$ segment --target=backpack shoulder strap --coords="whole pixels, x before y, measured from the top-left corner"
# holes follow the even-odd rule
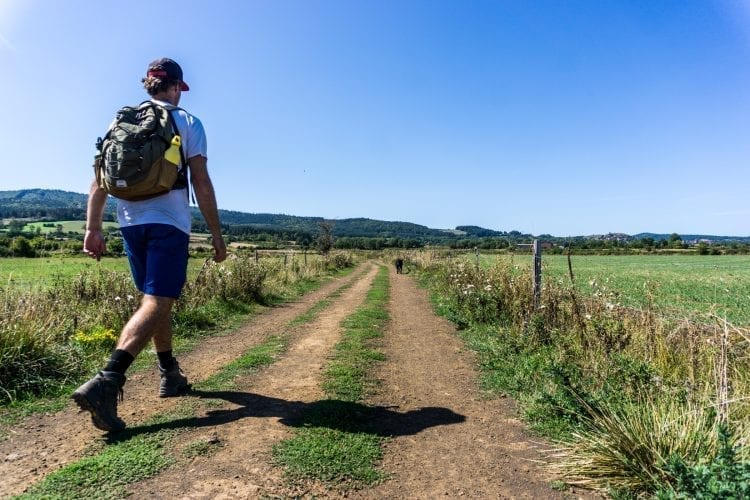
[[[188,198],[192,197],[193,204],[196,204],[194,193],[190,188],[192,181],[189,168],[182,145],[181,143],[179,148],[182,167],[180,170],[180,174],[184,176],[186,186],[188,193]],[[165,107],[173,130],[176,135],[180,135],[180,133],[173,115],[172,111],[182,109],[176,106]]]

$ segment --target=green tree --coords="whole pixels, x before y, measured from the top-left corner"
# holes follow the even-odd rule
[[[669,237],[668,241],[669,243],[669,247],[672,248],[682,248],[683,246],[683,241],[679,234],[675,233],[672,233]]]
[[[119,255],[124,253],[124,244],[122,238],[114,238],[107,242],[108,251],[112,254]]]
[[[23,235],[18,237],[14,238],[11,248],[12,255],[19,257],[34,257],[35,253],[30,242]]]
[[[23,229],[25,225],[25,222],[19,220],[13,219],[8,223],[8,228],[11,233],[17,233],[15,234],[22,232]]]
[[[317,248],[322,255],[327,255],[334,246],[333,229],[334,223],[331,221],[323,221],[318,223],[320,230],[320,234],[316,241]]]

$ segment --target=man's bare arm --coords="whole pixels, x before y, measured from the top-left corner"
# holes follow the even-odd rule
[[[191,179],[199,208],[205,220],[212,237],[212,244],[214,248],[214,260],[219,263],[226,259],[227,249],[221,234],[221,228],[214,188],[207,169],[207,159],[202,156],[194,156],[188,160],[191,174]]]
[[[107,193],[99,187],[95,179],[91,183],[87,205],[86,229],[84,237],[84,246],[83,251],[93,258],[99,260],[101,256],[106,250],[106,245],[102,231],[102,224],[103,214],[107,198]]]

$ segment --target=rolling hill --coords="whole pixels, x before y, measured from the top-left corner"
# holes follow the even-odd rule
[[[351,218],[333,220],[333,234],[337,237],[366,238],[392,238],[415,239],[425,242],[447,242],[453,240],[487,238],[502,238],[513,241],[529,240],[534,236],[516,231],[499,231],[472,225],[457,226],[453,229],[436,229],[413,223],[397,221],[384,221],[366,218]],[[69,220],[85,220],[87,195],[68,191],[44,189],[25,189],[9,191],[0,191],[0,219]],[[236,234],[266,232],[275,234],[316,235],[320,232],[319,224],[327,220],[322,217],[306,217],[282,214],[253,213],[225,210],[220,210],[220,217],[227,231]],[[750,237],[681,234],[683,241],[735,242],[750,243]],[[624,241],[646,238],[657,240],[669,239],[670,234],[641,233],[634,235],[617,235]],[[115,220],[115,201],[110,199],[105,210],[105,220]],[[194,225],[198,231],[204,225],[199,209],[193,207]],[[543,239],[559,240],[563,238],[542,234]],[[579,238],[601,239],[601,236],[578,237]]]

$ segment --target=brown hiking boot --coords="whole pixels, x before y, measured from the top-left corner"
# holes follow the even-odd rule
[[[158,367],[161,375],[161,378],[159,392],[159,398],[170,397],[186,394],[191,386],[188,383],[187,378],[179,367],[179,363],[175,359],[174,365],[171,369],[165,370],[160,366]]]
[[[117,405],[118,397],[121,401],[123,394],[122,387],[126,380],[125,376],[116,372],[102,371],[78,388],[71,397],[82,410],[90,412],[94,426],[101,430],[109,432],[123,430],[126,426],[124,421],[117,416]]]

